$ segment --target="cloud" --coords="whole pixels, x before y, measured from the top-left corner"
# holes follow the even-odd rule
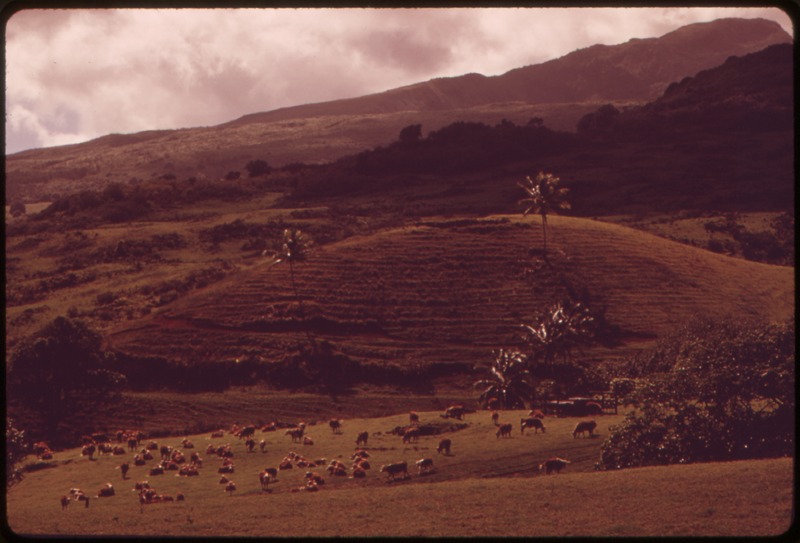
[[[110,133],[219,124],[249,113],[295,105],[364,95],[443,76],[455,76],[470,72],[497,75],[517,67],[542,62],[597,43],[616,44],[634,37],[659,36],[685,24],[727,16],[770,17],[792,30],[790,20],[777,9],[667,8],[563,8],[285,9],[227,9],[23,10],[10,17],[6,30],[7,95],[6,152],[84,141]]]

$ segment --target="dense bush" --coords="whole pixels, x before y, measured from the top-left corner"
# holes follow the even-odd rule
[[[601,465],[607,469],[652,465],[781,456],[794,453],[794,357],[795,342],[793,321],[780,325],[735,324],[728,322],[695,321],[666,343],[646,361],[654,371],[639,378],[634,391],[628,397],[636,408],[620,425],[612,428],[611,436],[602,446]]]

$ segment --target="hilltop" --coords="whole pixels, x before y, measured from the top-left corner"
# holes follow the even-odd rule
[[[623,348],[594,350],[589,358],[616,358],[632,352],[696,315],[781,320],[793,314],[793,269],[743,261],[697,249],[625,227],[576,218],[551,217],[553,256],[549,265],[541,261],[539,219],[499,216],[481,219],[427,220],[414,225],[351,238],[319,248],[307,262],[296,266],[296,282],[306,311],[301,318],[292,291],[288,266],[270,266],[268,261],[189,295],[132,326],[123,326],[108,337],[113,348],[137,357],[158,357],[191,361],[197,358],[224,360],[255,355],[267,360],[280,360],[308,329],[314,336],[332,341],[343,354],[363,362],[411,364],[415,361],[478,364],[488,361],[492,350],[515,340],[517,325],[531,320],[540,309],[570,293],[586,292],[597,310],[603,308],[610,324],[618,328]]]

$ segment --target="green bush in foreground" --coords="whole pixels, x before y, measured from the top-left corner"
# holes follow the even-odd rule
[[[663,360],[666,353],[674,361],[668,370],[641,378],[629,397],[636,408],[622,423],[612,428],[611,437],[602,445],[600,466],[606,469],[618,469],[628,467],[783,456],[792,454],[794,447],[794,344],[794,322],[760,326],[705,321],[691,324],[670,342],[664,344],[653,356]]]

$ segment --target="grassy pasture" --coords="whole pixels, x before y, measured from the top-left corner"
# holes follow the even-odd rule
[[[420,412],[421,423],[436,424],[444,433],[407,444],[387,431],[408,421],[407,414],[343,421],[343,433],[335,436],[324,420],[309,426],[306,433],[314,438],[313,446],[292,443],[282,431],[255,434],[267,442],[266,452],[247,453],[243,442],[230,435],[213,440],[206,434],[189,436],[205,461],[199,477],[148,476],[149,466],[132,467],[125,481],[115,467],[132,456],[100,457],[93,461],[80,457],[78,448],[57,452],[53,462],[57,467],[28,473],[7,495],[9,527],[23,535],[126,536],[511,536],[772,535],[786,531],[791,521],[791,459],[634,469],[609,473],[592,471],[602,440],[621,416],[598,417],[598,437],[573,439],[571,432],[577,419],[545,418],[546,433],[520,435],[518,422],[524,411],[501,412],[501,420],[515,423],[512,438],[497,438],[487,411],[468,414],[463,422],[439,417],[440,411]],[[292,449],[312,460],[337,458],[348,464],[359,431],[368,431],[371,468],[364,479],[332,477],[317,467],[326,480],[318,493],[290,491],[303,483],[304,469],[283,470],[268,492],[262,491],[256,476],[261,469],[276,465]],[[229,497],[218,482],[218,458],[204,453],[208,443],[233,445],[237,491]],[[58,498],[74,486],[92,495],[108,481],[115,485],[116,497],[92,499],[89,508],[74,502],[62,513]],[[162,494],[185,493],[186,502],[139,505],[133,484],[146,479]],[[378,470],[381,464],[401,460],[409,462],[411,479],[388,484]],[[573,461],[560,475],[534,475],[533,466],[554,454]],[[423,456],[434,459],[435,473],[419,476],[412,463]],[[437,455],[435,446],[443,435],[453,439],[451,456]],[[180,445],[179,437],[159,439],[159,444]]]

